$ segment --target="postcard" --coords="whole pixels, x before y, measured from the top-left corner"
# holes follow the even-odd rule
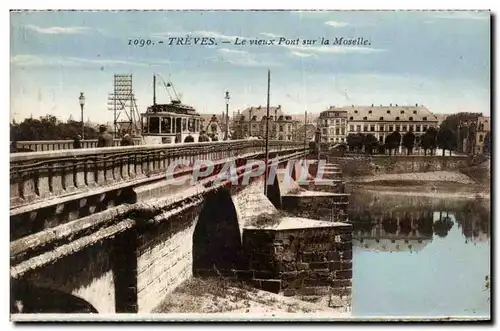
[[[324,11],[269,10],[59,11],[11,10],[10,103],[10,316],[12,321],[416,321],[491,320],[491,90],[491,15],[489,11]]]

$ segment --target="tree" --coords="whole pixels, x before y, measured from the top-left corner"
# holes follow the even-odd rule
[[[404,147],[405,147],[407,151],[407,155],[411,155],[414,147],[415,145],[415,135],[411,130],[409,131],[403,135],[402,143]]]
[[[432,127],[428,129],[427,130],[424,135],[421,136],[421,146],[423,150],[424,148],[424,155],[427,155],[427,150],[431,150],[431,155],[433,155],[433,152],[437,146],[437,130]]]
[[[363,144],[365,148],[365,152],[372,155],[373,149],[377,148],[378,144],[378,141],[376,137],[372,134],[368,134],[364,137]]]
[[[38,119],[28,118],[18,124],[11,124],[11,140],[15,141],[46,140],[56,140],[73,139],[77,134],[81,134],[81,122],[73,121],[69,121],[66,123],[59,122],[56,117],[49,115]],[[96,139],[98,135],[97,131],[93,128],[89,127],[84,127],[85,139]]]
[[[446,127],[440,127],[439,131],[437,135],[437,146],[442,149],[442,154],[444,157],[446,149],[447,150],[449,150],[451,155],[451,151],[454,145],[453,142],[453,132],[450,128]]]
[[[477,117],[483,115],[480,113],[462,112],[460,113],[452,114],[446,117],[446,118],[440,125],[440,129],[447,129],[451,130],[452,134],[452,149],[459,150],[463,150],[463,140],[467,135],[467,128],[463,127],[459,127],[459,121],[466,121],[477,120]]]
[[[385,143],[385,147],[389,150],[389,155],[391,155],[391,151],[394,150],[394,153],[396,153],[396,149],[400,146],[401,138],[400,132],[394,131],[386,137]]]
[[[360,133],[355,134],[351,133],[347,136],[346,141],[347,139],[347,146],[348,144],[350,150],[359,150],[362,148],[363,144],[364,136]]]

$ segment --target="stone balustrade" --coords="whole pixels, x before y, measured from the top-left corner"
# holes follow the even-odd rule
[[[73,140],[45,140],[43,141],[17,141],[15,148],[23,150],[29,150],[33,152],[63,150],[73,149]],[[90,139],[88,140],[81,140],[81,148],[97,148],[97,139]],[[142,144],[142,138],[133,138],[134,142],[134,145],[138,145]],[[114,146],[120,146],[121,139],[114,139]]]
[[[262,156],[265,151],[265,140],[235,140],[231,141],[192,143],[177,145],[147,145],[84,149],[74,149],[39,152],[14,153],[10,155],[10,197],[11,209],[23,207],[50,200],[67,198],[72,199],[77,194],[93,191],[116,189],[149,181],[164,178],[169,165],[176,160],[186,160],[192,164],[198,160],[206,160],[215,161],[238,156],[249,158],[253,156]],[[269,141],[269,153],[284,152],[304,152],[309,149],[300,142],[282,141]]]

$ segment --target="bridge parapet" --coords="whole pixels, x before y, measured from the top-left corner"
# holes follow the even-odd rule
[[[10,155],[10,196],[11,210],[40,202],[67,197],[71,200],[77,194],[100,190],[115,189],[148,181],[163,178],[170,164],[179,160],[184,160],[192,164],[199,160],[205,160],[216,161],[241,155],[257,155],[265,152],[265,142],[261,140],[236,140],[228,141],[184,144],[180,145],[145,145],[121,147],[79,149],[37,152],[16,153]],[[279,141],[269,141],[269,153],[284,151],[296,152],[309,150],[301,142]]]
[[[29,150],[32,152],[49,151],[62,150],[66,150],[73,149],[73,140],[46,140],[42,141],[16,141],[16,148],[23,150]],[[81,144],[82,148],[96,148],[98,140],[96,139],[89,139],[87,140],[81,140]],[[142,144],[142,138],[133,138],[134,145],[138,145]],[[115,146],[120,146],[121,139],[114,139],[113,144]]]

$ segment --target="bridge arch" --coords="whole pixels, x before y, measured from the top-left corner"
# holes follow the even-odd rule
[[[49,288],[36,286],[29,282],[23,281],[13,281],[11,284],[11,307],[10,309],[12,314],[21,313],[29,313],[33,314],[44,313],[99,313],[95,307],[85,300],[72,294]]]
[[[214,266],[219,270],[228,270],[238,268],[241,264],[241,236],[236,209],[232,199],[230,190],[226,188],[222,188],[215,191],[210,192],[206,197],[199,215],[198,220],[193,233],[193,246],[192,250],[193,258],[193,275],[198,276],[204,271],[215,271]]]

